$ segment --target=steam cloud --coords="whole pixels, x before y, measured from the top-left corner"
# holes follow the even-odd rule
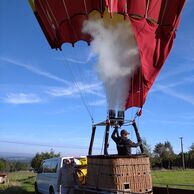
[[[134,70],[140,65],[138,50],[136,44],[131,26],[129,21],[125,21],[112,25],[111,24],[107,25],[100,18],[99,20],[89,20],[84,23],[83,32],[90,34],[93,38],[91,44],[93,52],[97,54],[98,57],[97,70],[102,81],[103,81],[105,88],[108,106],[109,111],[111,109],[125,110],[125,106],[129,91],[130,87],[130,79],[134,72]]]

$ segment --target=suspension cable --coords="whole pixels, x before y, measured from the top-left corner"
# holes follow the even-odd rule
[[[83,75],[81,74],[83,73],[80,73],[82,70],[81,66],[76,63],[75,64],[75,69],[73,70],[76,70],[71,72],[74,72],[74,76],[74,80],[76,80],[75,78],[78,77],[79,74],[79,77],[82,83],[83,82],[84,84],[84,80],[85,80]],[[87,93],[83,87],[82,92],[83,100],[84,98],[86,103],[87,96],[86,98],[87,94],[86,96]],[[92,112],[94,116],[94,111],[92,107],[93,106],[89,104],[87,105],[89,110],[91,111],[89,112]],[[75,53],[75,58],[78,59],[79,57],[78,53],[76,51]],[[93,97],[92,100],[94,100]],[[87,63],[86,61],[85,64]]]
[[[81,100],[89,116],[93,125],[94,121],[94,119],[92,113],[91,113],[87,104],[85,100],[81,89],[75,78],[75,77],[71,68],[68,61],[65,59],[65,60],[67,63],[67,65],[69,69],[72,76],[71,75],[73,83],[75,87],[77,87],[78,90],[80,95]],[[65,62],[63,60],[63,65],[66,66]]]

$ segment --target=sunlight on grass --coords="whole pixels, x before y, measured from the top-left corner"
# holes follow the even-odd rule
[[[152,175],[153,183],[154,186],[166,186],[168,185],[170,187],[193,189],[194,191],[194,170],[192,169],[188,169],[186,170],[162,170],[152,171]],[[185,186],[180,186],[182,185],[187,185]],[[192,186],[189,186],[190,185]]]
[[[188,170],[158,170],[152,171],[152,175],[153,183],[154,186],[162,187],[166,187],[168,185],[169,188],[174,188],[189,189],[194,190],[194,169],[189,169],[191,170],[186,169]],[[31,172],[21,171],[23,172],[16,172],[10,173],[8,174],[9,182],[10,183],[2,184],[0,186],[0,194],[34,194],[34,189],[35,173]],[[184,185],[186,186],[181,186]],[[191,185],[193,186],[188,186]]]

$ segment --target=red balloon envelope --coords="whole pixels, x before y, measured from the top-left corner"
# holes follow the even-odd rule
[[[94,10],[99,12],[102,16],[106,9],[110,12],[110,18],[112,14],[116,13],[124,15],[124,18],[128,17],[133,29],[139,52],[141,64],[134,74],[131,81],[129,93],[126,104],[126,109],[130,107],[142,107],[146,99],[147,94],[167,57],[172,47],[180,19],[180,15],[186,0],[30,0],[31,5],[43,31],[49,43],[52,48],[61,49],[61,45],[65,42],[71,43],[73,44],[79,40],[83,40],[89,42],[93,39],[87,34],[82,33],[82,27],[83,23]]]

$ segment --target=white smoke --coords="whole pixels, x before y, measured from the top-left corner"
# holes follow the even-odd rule
[[[93,41],[91,43],[92,48],[94,53],[98,54],[98,60],[97,69],[98,73],[104,84],[107,98],[108,106],[108,110],[112,109],[125,110],[125,106],[129,91],[130,87],[130,79],[138,65],[140,64],[138,51],[132,30],[129,21],[124,21],[115,25],[108,25],[103,22],[104,21],[100,19],[95,21],[89,20],[84,23],[83,33],[89,33],[93,37]]]

